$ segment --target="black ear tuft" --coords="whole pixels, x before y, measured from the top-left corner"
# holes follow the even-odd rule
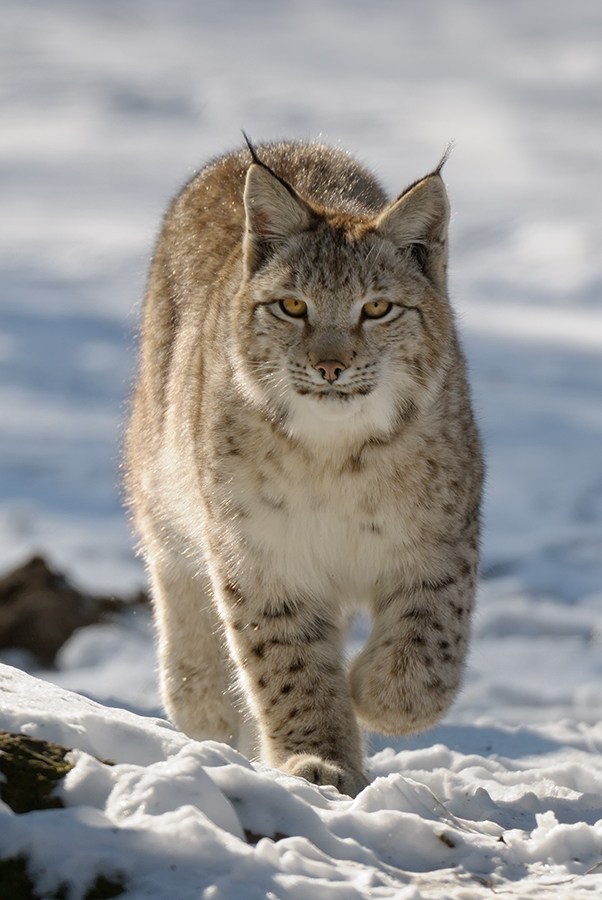
[[[442,170],[444,166],[447,162],[453,150],[455,145],[455,139],[450,139],[447,144],[445,148],[441,158],[437,166],[432,174],[436,175],[440,175]]]
[[[297,193],[287,181],[276,173],[268,164],[261,159],[255,147],[244,130],[242,130],[242,133],[252,157],[253,163],[263,168],[282,184],[293,198],[300,199]]]
[[[250,152],[254,163],[260,165],[264,165],[260,159],[255,148],[250,139],[244,130],[242,130],[242,134],[244,138],[248,148]]]

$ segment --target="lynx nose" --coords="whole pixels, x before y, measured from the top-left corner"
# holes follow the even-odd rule
[[[342,371],[344,371],[346,367],[342,362],[335,360],[324,360],[317,363],[314,368],[322,373],[322,377],[331,384],[337,380]]]

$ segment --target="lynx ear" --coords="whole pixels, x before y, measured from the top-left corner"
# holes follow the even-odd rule
[[[252,273],[273,250],[273,245],[282,241],[309,228],[316,215],[287,182],[277,176],[266,166],[254,162],[248,170],[244,193],[244,203],[246,215],[246,232],[243,246],[245,266],[248,272]]]
[[[447,234],[449,218],[449,203],[446,190],[438,170],[410,187],[382,212],[376,222],[377,232],[390,240],[400,249],[414,249],[417,258],[426,275],[438,287],[445,290],[445,281],[447,257]]]

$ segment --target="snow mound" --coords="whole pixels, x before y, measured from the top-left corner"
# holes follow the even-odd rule
[[[109,708],[7,666],[0,666],[0,728],[72,747],[73,767],[56,789],[64,807],[15,815],[6,803],[0,805],[0,859],[24,857],[37,892],[46,897],[64,883],[71,886],[70,898],[80,898],[99,875],[124,887],[127,900],[261,900],[393,898],[400,900],[490,897],[492,892],[521,898],[548,896],[566,900],[592,896],[600,879],[602,833],[602,726],[540,726],[534,731],[506,728],[507,756],[487,755],[441,744],[397,752],[389,746],[368,761],[374,780],[355,800],[249,761],[225,744],[191,741],[163,721]]]

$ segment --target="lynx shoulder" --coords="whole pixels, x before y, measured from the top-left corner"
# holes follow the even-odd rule
[[[211,163],[186,185],[169,209],[154,255],[142,321],[139,372],[127,441],[128,494],[148,568],[157,621],[163,698],[172,720],[187,734],[250,746],[256,740],[266,762],[355,796],[366,782],[360,727],[391,735],[426,729],[445,713],[459,688],[468,641],[477,567],[482,465],[465,372],[446,289],[448,199],[438,169],[389,202],[377,182],[345,153],[312,143],[280,143],[234,153]],[[373,620],[366,647],[346,666],[344,633],[353,614],[363,607]]]

